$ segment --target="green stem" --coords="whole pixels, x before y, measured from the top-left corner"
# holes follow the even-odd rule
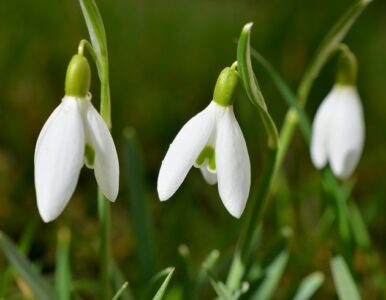
[[[266,207],[267,207],[269,192],[275,169],[277,153],[277,149],[268,149],[267,161],[265,167],[259,186],[258,192],[255,201],[251,202],[252,207],[248,208],[249,215],[248,215],[241,231],[240,237],[228,276],[227,281],[227,286],[230,290],[234,290],[239,287],[239,285],[249,264],[251,251],[253,247],[256,235],[261,224]]]
[[[102,296],[102,299],[106,300],[110,300],[111,298],[110,283],[109,279],[110,271],[110,266],[111,264],[110,257],[110,210],[109,203],[98,187],[98,212],[100,231],[101,244],[100,247],[100,280]]]
[[[86,49],[95,63],[98,65],[98,61],[96,53],[94,49],[88,40],[84,39],[83,39],[79,42],[78,49],[78,54],[83,55],[84,55],[84,49]]]

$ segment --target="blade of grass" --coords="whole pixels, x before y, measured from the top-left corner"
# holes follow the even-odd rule
[[[353,279],[349,269],[346,263],[342,257],[338,255],[332,258],[330,262],[331,271],[332,271],[333,278],[337,291],[340,300],[360,300],[361,298],[358,291],[357,287]]]
[[[306,114],[302,108],[297,102],[297,97],[292,91],[287,84],[280,75],[273,67],[259,52],[252,48],[251,49],[251,53],[252,57],[256,59],[263,67],[274,83],[279,92],[290,108],[294,109],[299,117],[299,122],[303,135],[306,140],[307,144],[309,144],[311,135],[311,125],[309,120]]]
[[[123,293],[126,288],[127,288],[128,284],[128,282],[125,282],[121,287],[116,293],[113,297],[112,300],[118,300]]]
[[[294,300],[307,300],[311,299],[318,289],[320,288],[324,281],[324,277],[323,273],[319,272],[314,272],[303,279],[293,299]]]
[[[58,240],[56,261],[55,284],[57,299],[60,300],[71,300],[71,282],[70,259],[70,247],[71,233],[69,229],[65,227],[61,227],[58,232]]]
[[[274,293],[278,286],[280,280],[285,269],[289,256],[288,250],[284,250],[279,254],[265,270],[264,278],[258,288],[250,299],[259,300],[267,300],[271,299]]]
[[[39,300],[50,300],[55,299],[55,294],[51,289],[49,285],[41,275],[34,267],[28,259],[18,250],[16,245],[2,232],[0,230],[0,246],[9,262],[13,266],[16,271],[26,283]]]
[[[145,194],[145,186],[144,169],[136,136],[134,129],[130,128],[126,128],[123,133],[124,141],[124,151],[126,180],[129,192],[129,194],[127,198],[130,209],[130,213],[133,229],[137,244],[140,266],[144,281],[149,280],[154,273],[155,269],[154,235],[152,231],[150,216]]]
[[[208,270],[212,270],[215,265],[217,262],[220,255],[220,252],[216,249],[210,252],[201,265],[199,271],[195,274],[197,274],[194,281],[192,291],[191,290],[192,295],[192,299],[200,299],[200,290],[201,290],[206,278],[207,278]]]
[[[21,253],[25,255],[25,254],[29,252],[32,242],[34,234],[35,235],[39,219],[35,217],[32,220],[25,229],[20,240],[18,248]],[[0,278],[1,278],[0,285],[0,295],[4,295],[7,287],[12,279],[13,277],[14,271],[12,265],[8,265],[7,267]]]
[[[357,206],[354,202],[351,202],[349,206],[349,210],[350,218],[349,218],[354,238],[358,246],[363,249],[367,250],[371,247],[371,243],[368,231],[367,230],[365,223],[363,219],[360,211]]]
[[[115,261],[113,261],[112,264],[112,278],[115,289],[119,290],[125,283],[126,281],[119,267]],[[130,285],[127,285],[125,289],[122,291],[120,295],[121,299],[126,300],[135,300],[135,298],[131,289],[130,290]]]
[[[231,292],[229,290],[226,286],[225,284],[220,281],[217,281],[211,278],[210,277],[210,282],[213,288],[220,300],[235,300],[236,298],[232,296]]]
[[[168,274],[157,292],[153,298],[153,300],[161,300],[163,297],[166,291],[172,276],[174,272],[174,268],[169,268]]]

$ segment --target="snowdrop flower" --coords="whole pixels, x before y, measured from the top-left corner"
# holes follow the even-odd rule
[[[321,169],[329,162],[333,172],[339,179],[346,179],[352,174],[361,156],[364,144],[365,129],[363,111],[359,95],[354,84],[356,76],[356,65],[353,57],[349,57],[351,61],[349,65],[347,62],[348,57],[345,57],[345,61],[341,62],[336,84],[321,104],[316,114],[313,124],[313,133],[311,143],[311,158],[316,168]]]
[[[250,190],[250,163],[246,143],[233,111],[233,94],[237,85],[238,75],[234,68],[227,67],[221,72],[216,84],[213,99],[206,108],[187,122],[179,132],[170,146],[160,168],[157,187],[159,197],[161,201],[168,200],[176,191],[182,183],[192,166],[199,168],[206,182],[212,185],[217,183],[221,200],[230,214],[237,218],[243,213]]]
[[[92,104],[89,90],[91,73],[89,65],[86,58],[81,55],[74,55],[67,70],[65,91],[65,95],[60,104],[49,117],[41,131],[36,144],[34,160],[35,168],[35,184],[38,208],[43,221],[49,222],[57,218],[64,209],[72,195],[75,189],[81,169],[85,163],[88,167],[93,168],[97,182],[103,193],[110,201],[115,201],[118,193],[119,179],[119,168],[117,154],[114,143],[108,128],[102,118]]]

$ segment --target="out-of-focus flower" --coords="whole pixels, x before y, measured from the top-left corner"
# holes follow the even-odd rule
[[[339,61],[336,84],[327,96],[322,102],[316,114],[313,124],[313,133],[311,143],[311,157],[314,165],[319,169],[323,168],[328,162],[335,176],[341,179],[346,179],[352,174],[360,159],[364,144],[365,130],[363,111],[359,95],[355,85],[357,74],[357,63],[354,55],[347,46],[343,45],[340,47],[341,53]]]
[[[334,87],[328,95],[323,101],[318,110],[313,123],[313,132],[311,144],[311,156],[315,167],[321,169],[329,162],[333,173],[339,178],[344,179],[350,176],[354,170],[360,158],[362,152],[364,141],[364,121],[361,103],[356,88],[352,86],[338,86]]]
[[[85,163],[88,167],[93,168],[97,182],[103,194],[111,201],[115,201],[119,187],[119,167],[117,154],[114,143],[108,128],[102,118],[93,106],[89,92],[90,80],[90,69],[87,61],[82,55],[75,55],[69,65],[66,80],[66,94],[61,103],[49,117],[41,131],[36,144],[34,161],[35,167],[35,184],[38,208],[42,219],[46,222],[54,220],[64,209],[71,197],[75,189],[81,169]]]
[[[248,198],[250,187],[250,163],[246,143],[233,111],[233,92],[237,85],[237,72],[231,68],[225,68],[221,73],[216,84],[213,100],[205,109],[191,119],[183,126],[170,146],[161,166],[157,183],[158,194],[161,201],[168,200],[176,191],[182,183],[192,166],[200,168],[203,177],[211,185],[218,183],[218,190],[223,203],[229,213],[235,217],[239,218],[243,212]]]

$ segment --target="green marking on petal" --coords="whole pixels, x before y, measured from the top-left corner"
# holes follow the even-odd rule
[[[86,143],[85,146],[85,164],[88,168],[92,169],[94,165],[95,159],[95,151],[91,145]]]
[[[196,164],[200,166],[205,163],[206,159],[208,162],[208,166],[210,170],[214,171],[216,170],[215,155],[215,149],[211,146],[205,146],[203,150],[200,153],[196,160]]]

